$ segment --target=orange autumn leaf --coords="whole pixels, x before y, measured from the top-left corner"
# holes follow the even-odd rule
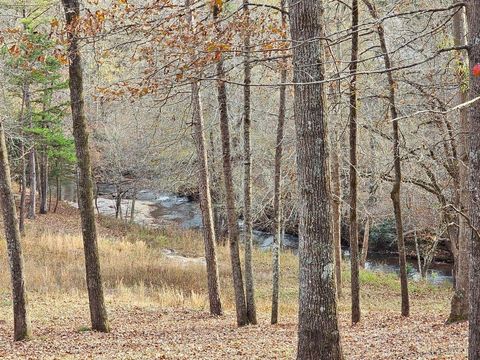
[[[8,50],[11,55],[18,56],[20,53],[20,49],[16,44],[12,46],[8,49]]]

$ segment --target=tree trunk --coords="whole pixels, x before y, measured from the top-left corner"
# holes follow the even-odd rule
[[[331,230],[330,191],[328,161],[328,148],[326,122],[325,93],[323,84],[318,82],[324,80],[324,58],[323,47],[320,39],[324,39],[323,18],[324,7],[322,0],[308,0],[300,1],[290,0],[290,25],[293,51],[294,87],[294,113],[296,129],[297,163],[300,217],[299,232],[299,260],[300,264],[299,283],[300,287],[299,300],[299,319],[297,359],[342,359],[337,313],[333,238]]]
[[[340,140],[337,138],[334,144],[335,147],[331,154],[332,158],[331,174],[332,172],[332,193],[333,197],[332,202],[332,216],[333,236],[335,260],[335,270],[337,294],[338,298],[342,296],[342,260],[341,237],[341,209],[342,205],[341,200],[342,195],[341,190],[340,167]]]
[[[122,193],[117,184],[116,189],[115,208],[115,216],[117,220],[119,217],[122,218],[121,205],[122,197]]]
[[[40,200],[41,198],[40,205],[40,213],[45,215],[48,211],[47,202],[48,194],[48,156],[46,146],[41,150],[40,161],[40,191],[41,195]]]
[[[283,145],[286,104],[286,85],[280,85],[279,94],[279,110],[276,137],[274,181],[274,202],[273,207],[274,227],[273,231],[274,237],[272,247],[273,272],[272,283],[272,299],[271,324],[278,323],[279,302],[280,260],[280,253],[282,238],[282,204],[281,200],[282,194],[282,165]],[[281,0],[281,6],[282,12],[281,16],[282,28],[286,29],[287,19],[285,12],[285,0]],[[281,84],[286,83],[287,79],[286,63],[282,61],[282,67],[280,77]]]
[[[471,202],[470,205],[471,223],[472,227],[471,236],[469,284],[469,360],[480,360],[480,237],[479,233],[480,227],[480,102],[476,101],[470,108],[470,125],[469,130],[470,152],[470,183],[469,190]],[[470,0],[467,12],[468,15],[469,41],[470,48],[469,53],[469,62],[472,67],[480,63],[480,21],[480,0]],[[470,71],[470,98],[472,99],[480,95],[480,77],[475,77]]]
[[[362,248],[360,264],[361,267],[364,268],[367,260],[368,254],[369,241],[371,220],[369,215],[368,214],[365,223],[363,240],[362,244]]]
[[[37,186],[36,182],[37,178],[36,173],[36,162],[35,149],[32,147],[29,154],[29,169],[30,191],[30,197],[28,217],[30,219],[35,219],[36,207],[36,192]]]
[[[48,191],[48,209],[49,213],[51,211],[52,203],[52,187],[50,183],[49,182]]]
[[[32,142],[31,148],[29,152],[29,174],[30,190],[30,194],[28,214],[28,219],[35,219],[36,207],[36,192],[37,186],[36,182],[37,178],[36,173],[36,162],[35,149]],[[27,116],[28,125],[31,129],[33,127],[32,116],[31,102],[29,89],[26,87],[25,101],[25,105]]]
[[[59,177],[57,174],[56,179],[56,199],[54,209],[54,213],[56,213],[59,201],[61,200],[61,187],[59,179]]]
[[[0,197],[3,214],[3,219],[11,276],[13,301],[14,321],[14,341],[24,340],[30,336],[30,326],[28,318],[23,258],[15,203],[11,186],[11,182],[10,169],[3,125],[0,121]]]
[[[83,84],[82,68],[77,35],[75,31],[75,21],[80,15],[79,0],[62,0],[65,12],[68,30],[67,35],[69,42],[68,52],[69,56],[69,83],[74,137],[79,171],[79,206],[82,224],[85,258],[87,284],[89,299],[92,329],[103,332],[109,332],[109,327],[105,305],[101,275],[93,200],[93,186],[87,127],[87,122],[84,109]]]
[[[252,239],[253,223],[251,205],[252,207],[252,166],[251,143],[250,135],[251,129],[251,90],[250,86],[251,80],[250,47],[250,33],[249,35],[250,15],[248,5],[248,0],[243,0],[243,10],[246,23],[244,33],[244,93],[243,139],[244,138],[243,154],[244,168],[244,213],[245,235],[245,279],[246,301],[248,322],[253,325],[257,324],[256,313],[254,283],[252,257]]]
[[[368,196],[366,204],[366,218],[364,231],[364,235],[362,245],[362,249],[360,265],[363,268],[365,268],[368,257],[369,240],[370,236],[370,230],[373,224],[373,220],[372,211],[374,208],[377,201],[375,193],[376,193],[377,187],[374,180],[374,175],[376,172],[376,166],[375,161],[369,161],[368,166],[368,172],[371,174],[369,178],[368,191]],[[375,148],[375,143],[374,139],[373,134],[370,134],[370,155],[372,159],[375,158],[376,151]]]
[[[210,177],[208,165],[208,156],[207,152],[203,114],[203,110],[200,95],[200,87],[198,81],[193,81],[191,86],[192,96],[192,112],[193,136],[197,154],[197,160],[199,173],[198,184],[200,195],[200,204],[202,216],[205,253],[207,272],[207,281],[208,285],[210,313],[213,315],[222,315],[223,312],[220,295],[220,289],[218,267],[216,251],[216,242],[211,193],[210,188]],[[186,0],[186,6],[188,10],[188,16],[191,29],[194,30],[194,26],[193,12],[190,8],[190,0]]]
[[[136,184],[134,187],[132,198],[132,200],[130,212],[130,223],[134,223],[135,219],[135,207],[136,203],[137,191]]]
[[[396,97],[395,91],[396,87],[392,72],[388,70],[387,75],[389,90],[389,108],[392,121],[393,143],[393,150],[394,170],[395,174],[393,187],[391,193],[391,197],[394,209],[399,257],[401,289],[401,296],[402,300],[401,307],[401,312],[402,316],[409,316],[409,306],[408,283],[406,264],[406,255],[405,244],[403,234],[403,226],[401,206],[401,185],[402,177],[401,168],[400,145],[398,115],[395,101]],[[379,37],[380,47],[383,54],[385,69],[389,69],[392,67],[386,42],[384,28],[382,23],[378,23],[377,30]],[[378,20],[378,14],[373,4],[368,0],[363,0],[375,20]]]
[[[224,230],[224,213],[221,208],[221,187],[219,184],[219,177],[217,174],[217,169],[216,154],[214,136],[212,128],[209,134],[210,149],[211,155],[209,158],[210,162],[209,162],[211,170],[210,174],[210,189],[212,204],[213,217],[215,233],[215,238],[218,244],[224,246],[226,245],[225,241]],[[208,150],[207,152],[207,158],[208,156]]]
[[[418,271],[420,274],[422,279],[424,278],[423,274],[422,259],[418,241],[417,232],[415,228],[414,231],[414,238],[416,251],[417,257]]]
[[[37,194],[37,198],[36,203],[40,205],[43,201],[43,196],[41,184],[42,184],[41,179],[41,170],[40,172],[41,165],[41,161],[42,155],[38,155],[42,153],[41,147],[39,151],[36,150],[35,153],[36,179]]]
[[[98,185],[95,181],[94,184],[94,205],[97,212],[98,216],[100,213],[98,205],[98,196],[99,194]]]
[[[20,145],[21,169],[21,191],[19,209],[20,209],[19,220],[19,230],[22,236],[25,234],[25,219],[26,203],[27,185],[26,166],[26,162],[25,145],[23,139]]]
[[[236,210],[231,157],[229,122],[227,104],[227,95],[225,81],[225,75],[223,59],[221,53],[216,65],[217,88],[218,96],[218,103],[220,110],[220,125],[222,144],[222,154],[224,178],[226,198],[227,214],[228,231],[233,282],[234,287],[237,321],[238,326],[242,326],[247,324],[248,320],[245,296],[240,257],[239,244],[239,231]],[[217,21],[220,9],[216,2],[213,10],[214,20]],[[216,28],[219,33],[220,28]]]
[[[350,134],[349,138],[350,142],[350,179],[349,183],[350,193],[350,220],[349,229],[351,262],[351,278],[352,310],[352,323],[356,323],[360,321],[361,314],[360,303],[359,261],[358,238],[357,205],[357,187],[358,189],[357,180],[357,90],[356,88],[358,60],[358,23],[359,19],[358,0],[352,0],[352,43],[350,69],[351,78],[350,81],[350,107],[349,126]]]
[[[471,235],[468,223],[463,216],[458,216],[459,223],[457,244],[451,244],[457,248],[455,260],[455,291],[451,303],[451,309],[448,322],[453,322],[468,320],[468,287],[469,271],[468,267],[469,261],[469,253],[468,249],[469,239]],[[458,152],[459,163],[458,167],[459,193],[459,207],[463,213],[468,215],[468,208],[469,196],[467,187],[468,185],[468,166],[469,162],[468,149],[468,111],[465,107],[460,110],[460,129],[461,133],[459,141]],[[453,24],[454,40],[455,46],[462,46],[466,45],[466,37],[465,10],[462,6],[453,17]],[[459,74],[458,83],[458,99],[459,103],[465,103],[468,97],[463,85],[463,76]],[[461,53],[457,55],[461,58],[461,65],[465,64],[468,69],[468,59],[465,59],[465,54]]]
[[[25,232],[25,218],[26,206],[27,184],[27,165],[25,147],[25,135],[23,131],[21,133],[20,151],[21,165],[21,192],[20,203],[19,226],[19,230],[21,235],[23,236]],[[29,123],[30,113],[30,96],[29,87],[26,82],[22,90],[23,99],[22,100],[22,114],[20,117],[20,126],[22,127]]]

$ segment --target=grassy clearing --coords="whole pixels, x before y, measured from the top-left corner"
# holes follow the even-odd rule
[[[153,300],[165,306],[180,306],[195,309],[206,309],[208,305],[205,268],[199,263],[185,264],[165,257],[161,250],[167,248],[187,257],[201,257],[203,253],[203,240],[198,232],[172,229],[162,230],[149,229],[136,225],[126,224],[114,219],[101,217],[99,221],[99,242],[103,277],[107,294]],[[36,221],[28,224],[26,237],[23,241],[27,284],[28,291],[40,294],[57,294],[67,292],[83,292],[85,288],[83,253],[83,245],[76,212],[62,206],[60,213],[41,217]],[[400,308],[400,285],[396,275],[371,272],[362,270],[360,274],[362,290],[362,307],[364,311],[396,310]],[[297,313],[298,281],[298,257],[289,252],[284,252],[281,257],[282,271],[280,300],[282,316],[291,317]],[[435,286],[422,282],[410,282],[413,311],[425,311],[447,309],[450,293],[448,286]],[[258,311],[266,313],[270,311],[271,277],[271,252],[256,249],[253,255],[254,261]],[[224,307],[228,310],[233,310],[233,297],[228,247],[218,247],[220,277]],[[0,292],[8,292],[9,276],[6,264],[6,251],[4,241],[0,246],[1,269],[0,276]],[[344,265],[343,274],[344,283],[343,290],[344,296],[340,299],[339,308],[341,312],[349,312],[349,270]]]
[[[234,308],[228,247],[219,247],[218,252],[222,297],[227,316],[213,318],[208,315],[206,279],[204,265],[167,258],[162,251],[167,248],[189,257],[200,257],[203,253],[203,243],[200,233],[172,229],[164,230],[146,229],[136,225],[127,225],[110,218],[100,218],[98,222],[99,241],[108,312],[112,325],[112,334],[101,334],[89,331],[89,318],[84,276],[83,249],[78,213],[63,205],[59,213],[40,217],[29,225],[23,242],[30,314],[33,326],[33,339],[25,343],[11,342],[12,325],[11,300],[4,240],[0,245],[0,359],[86,359],[154,359],[287,359],[295,356],[298,285],[298,257],[288,252],[282,254],[280,325],[269,326],[271,279],[271,254],[267,251],[254,250],[255,275],[260,325],[238,329],[235,325]],[[345,265],[343,271],[344,285],[339,307],[343,346],[347,359],[465,359],[467,324],[445,326],[451,292],[448,285],[437,287],[424,282],[410,282],[412,316],[408,320],[400,317],[400,284],[396,275],[360,271],[363,317],[361,324],[351,327],[350,320],[349,268]]]

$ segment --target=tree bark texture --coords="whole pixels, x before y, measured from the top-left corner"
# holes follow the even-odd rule
[[[198,168],[199,172],[198,184],[200,193],[200,204],[202,216],[205,253],[207,272],[207,278],[209,297],[210,313],[213,315],[222,315],[223,312],[220,295],[220,289],[218,267],[216,251],[216,246],[215,229],[213,215],[213,207],[210,188],[210,175],[208,165],[208,159],[203,114],[202,105],[200,95],[200,87],[198,81],[193,81],[191,87],[193,137],[196,148]],[[188,10],[189,24],[193,31],[194,28],[194,22],[192,10],[190,8],[190,0],[186,0],[186,6]]]
[[[244,175],[244,213],[245,235],[245,279],[246,301],[248,322],[253,325],[257,324],[256,313],[254,283],[252,256],[252,238],[253,234],[252,201],[252,165],[251,142],[251,89],[250,85],[251,81],[250,44],[250,36],[249,32],[250,18],[250,14],[248,4],[248,0],[244,0],[243,5],[243,10],[246,23],[244,38],[244,104],[243,127],[243,138],[244,142],[243,147]]]
[[[340,139],[336,139],[334,144],[335,148],[331,154],[332,162],[331,166],[332,182],[332,216],[333,236],[335,260],[335,271],[337,294],[338,298],[342,296],[342,260],[341,237],[341,215],[342,203],[341,199],[342,195],[341,187],[340,168]]]
[[[325,92],[323,84],[318,82],[324,79],[324,53],[320,38],[324,38],[323,19],[324,6],[322,0],[305,0],[301,1],[289,0],[290,25],[293,51],[294,87],[294,113],[296,130],[297,162],[300,220],[299,229],[299,259],[300,265],[299,282],[300,286],[299,297],[299,318],[297,359],[342,359],[342,355],[338,325],[335,280],[334,250],[331,223],[331,208],[328,157],[328,148],[325,105]]]
[[[286,86],[281,84],[279,91],[279,110],[276,137],[276,142],[274,166],[274,200],[273,209],[274,227],[273,231],[274,237],[272,247],[272,260],[273,264],[272,275],[272,299],[271,324],[278,324],[279,306],[280,272],[280,253],[282,237],[282,204],[281,200],[282,196],[282,163],[283,149],[284,129],[286,114]],[[281,6],[282,12],[281,17],[282,27],[286,29],[287,19],[285,12],[285,0],[281,0]],[[287,72],[284,61],[280,76],[280,82],[283,84],[287,82]]]
[[[30,327],[27,310],[27,305],[23,258],[16,209],[11,183],[10,169],[3,125],[0,121],[0,197],[3,216],[4,228],[11,276],[14,319],[14,341],[24,340],[30,336]]]
[[[455,255],[455,289],[451,304],[451,309],[448,321],[449,323],[463,321],[468,319],[468,305],[469,257],[468,244],[471,236],[468,221],[462,216],[458,216],[458,233],[457,244],[451,244],[456,248]],[[468,204],[469,200],[468,187],[468,166],[469,162],[468,149],[468,109],[462,108],[459,113],[460,117],[460,135],[458,143],[458,180],[459,188],[457,189],[459,200],[458,206],[468,217]],[[455,46],[466,46],[466,25],[465,10],[462,6],[453,17],[453,28],[454,42]],[[464,88],[462,73],[458,77],[458,100],[460,104],[465,103],[468,99],[468,95]],[[458,53],[461,65],[466,64],[468,69],[468,60],[463,52]]]
[[[480,102],[476,101],[470,108],[470,124],[469,128],[470,152],[470,184],[469,188],[471,201],[470,206],[471,221],[472,229],[471,234],[469,280],[469,352],[469,360],[480,360],[480,238],[479,234],[480,226]],[[469,42],[470,47],[469,52],[469,56],[470,68],[480,63],[480,0],[469,0],[467,9]],[[480,77],[474,77],[470,70],[470,98],[474,98],[480,95]]]
[[[92,329],[103,332],[109,332],[109,326],[105,304],[104,297],[97,240],[97,234],[93,203],[93,185],[87,126],[87,122],[84,109],[83,80],[82,68],[78,40],[76,33],[76,22],[80,15],[79,0],[62,0],[65,12],[67,24],[67,34],[69,42],[68,50],[69,54],[69,82],[73,127],[73,134],[75,143],[78,166],[78,178],[79,206],[81,218],[84,247],[86,272],[86,279],[88,291]]]
[[[227,103],[227,94],[225,80],[224,62],[221,53],[216,65],[217,87],[217,95],[220,112],[220,127],[222,147],[222,160],[225,190],[226,200],[228,232],[233,282],[235,298],[237,321],[237,326],[243,326],[248,324],[248,320],[244,286],[241,265],[239,245],[239,229],[237,219],[233,178],[231,152],[229,122]],[[214,15],[214,20],[217,20],[220,10],[218,4],[216,4],[213,11]],[[221,29],[216,29],[220,33]]]
[[[351,277],[352,323],[356,323],[360,321],[361,316],[360,303],[359,261],[358,231],[357,210],[358,189],[357,180],[357,91],[356,84],[357,80],[358,56],[358,43],[359,39],[358,30],[359,15],[358,4],[358,0],[352,0],[352,43],[350,67],[350,85],[349,89],[350,93],[349,136],[350,148],[350,164],[349,169],[350,173],[349,188],[350,192],[349,197],[350,206],[349,213],[350,214],[349,223],[350,250],[351,256]]]

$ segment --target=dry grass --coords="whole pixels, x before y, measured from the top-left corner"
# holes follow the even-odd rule
[[[197,263],[183,263],[165,257],[161,250],[168,248],[186,256],[199,257],[204,253],[201,234],[172,229],[164,230],[153,230],[121,223],[113,219],[99,218],[98,227],[102,269],[109,309],[114,327],[113,338],[91,333],[79,336],[79,330],[88,326],[88,307],[86,303],[82,241],[77,211],[62,205],[59,213],[40,217],[34,222],[28,223],[27,233],[23,241],[26,275],[35,339],[30,345],[15,345],[8,341],[2,345],[1,337],[6,338],[11,331],[9,281],[4,240],[0,245],[0,356],[3,359],[2,346],[19,358],[36,353],[29,358],[81,358],[82,352],[75,352],[76,346],[71,340],[59,341],[55,337],[70,337],[79,341],[92,342],[88,358],[111,358],[113,353],[125,354],[124,358],[245,358],[243,351],[232,352],[251,336],[256,337],[251,346],[258,347],[255,354],[247,358],[292,358],[294,349],[298,288],[298,258],[290,253],[282,253],[282,273],[280,313],[283,325],[271,328],[267,325],[270,308],[271,278],[271,256],[268,251],[254,250],[254,257],[257,304],[262,325],[246,330],[236,330],[234,324],[233,298],[228,247],[219,247],[218,254],[223,303],[227,316],[220,319],[212,319],[205,314],[208,309],[205,266]],[[361,271],[363,321],[361,326],[352,329],[348,324],[350,305],[348,269],[344,268],[344,295],[339,303],[345,342],[356,347],[348,350],[349,357],[361,359],[366,346],[378,355],[386,345],[376,337],[394,336],[391,355],[408,342],[409,329],[423,336],[438,340],[453,330],[457,345],[448,343],[434,346],[449,352],[446,357],[429,357],[428,354],[441,354],[418,339],[412,353],[425,355],[405,358],[463,358],[466,326],[446,327],[440,324],[447,314],[451,292],[448,286],[438,287],[423,283],[410,283],[413,319],[401,322],[396,315],[400,308],[400,288],[397,276]],[[196,336],[185,332],[197,331],[199,338],[215,337],[207,356],[199,356],[200,349],[192,345]],[[138,343],[136,348],[127,347],[133,336]],[[112,349],[94,347],[106,341]],[[269,341],[275,343],[279,352],[272,352]],[[161,339],[153,340],[155,331]],[[383,358],[394,359],[403,357],[392,356]],[[50,349],[47,342],[55,343]]]
[[[107,293],[113,293],[130,291],[174,305],[179,303],[186,304],[191,301],[190,307],[197,309],[205,309],[208,304],[207,298],[206,275],[204,265],[196,263],[186,264],[165,257],[161,250],[173,249],[179,254],[189,257],[201,257],[203,253],[203,243],[199,232],[172,229],[164,230],[153,230],[122,223],[114,219],[99,218],[99,244],[103,278]],[[84,291],[85,287],[83,252],[83,244],[76,211],[63,206],[60,213],[39,217],[36,221],[28,223],[27,230],[23,243],[27,287],[29,291],[41,294],[48,294],[75,291]],[[270,283],[271,276],[270,267],[271,261],[269,252],[255,251],[256,275],[258,286],[258,306],[260,311],[269,311]],[[286,254],[283,259],[283,266],[285,270],[283,298],[290,300],[283,302],[282,309],[285,313],[295,313],[297,260],[294,255]],[[220,277],[224,307],[228,310],[233,308],[233,295],[228,247],[220,247],[218,252]],[[6,261],[0,261],[0,291],[8,292],[9,276]],[[0,242],[0,259],[6,259],[5,243]]]
[[[171,304],[186,304],[192,299],[191,308],[204,309],[208,306],[205,267],[195,262],[185,264],[165,257],[161,250],[167,248],[185,256],[198,257],[203,256],[203,244],[201,236],[198,232],[173,229],[161,230],[146,229],[136,225],[128,225],[111,218],[99,218],[99,242],[103,279],[108,293],[132,291],[137,294]],[[28,224],[26,236],[23,240],[27,286],[30,292],[46,294],[85,290],[83,247],[77,212],[63,205],[59,213],[40,217],[35,221]],[[395,310],[400,308],[399,282],[395,275],[361,271],[362,305],[364,311]],[[298,289],[298,257],[286,251],[282,254],[281,303],[281,314],[292,316],[296,314]],[[413,309],[418,306],[424,309],[447,309],[451,291],[447,285],[439,287],[420,282],[410,284]],[[267,313],[270,309],[271,279],[271,256],[268,251],[254,250],[255,277],[257,290],[257,306],[259,311]],[[218,247],[218,255],[223,302],[226,310],[232,310],[234,305],[228,247]],[[5,245],[3,241],[0,245],[0,291],[7,292],[9,282]],[[341,312],[349,310],[349,272],[345,266],[343,273],[345,281],[343,289],[344,294],[338,306]]]

